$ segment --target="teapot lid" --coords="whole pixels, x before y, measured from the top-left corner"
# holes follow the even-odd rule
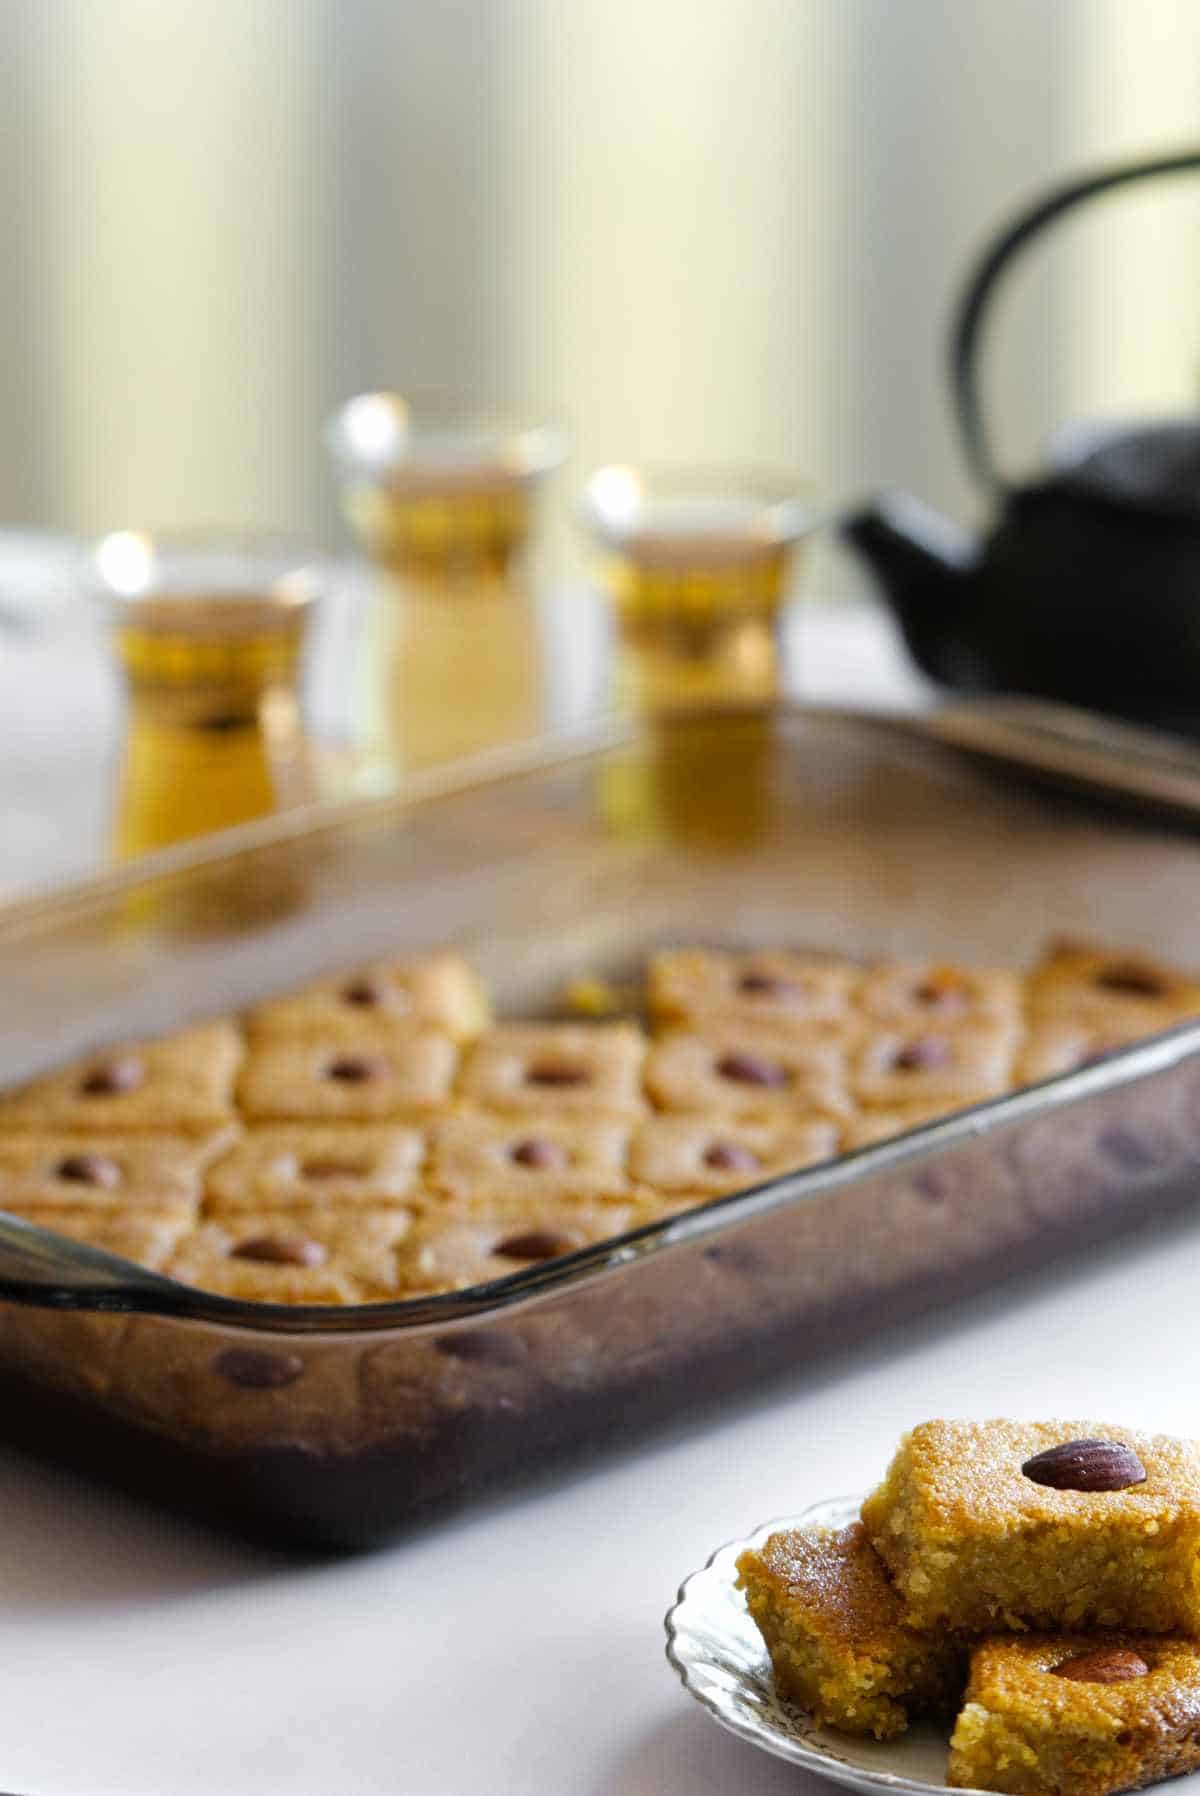
[[[1126,508],[1175,517],[1200,518],[1200,421],[1180,420],[1132,428],[1084,425],[1068,427],[1053,445],[1058,472],[1051,480],[1055,489]]]

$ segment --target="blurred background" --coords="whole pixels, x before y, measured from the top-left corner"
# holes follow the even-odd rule
[[[540,579],[564,585],[584,577],[570,503],[589,469],[607,461],[756,462],[797,471],[824,509],[897,484],[965,519],[977,506],[951,428],[943,366],[948,312],[969,262],[1008,211],[1062,174],[1189,141],[1200,131],[1200,9],[1185,0],[532,0],[2,0],[0,41],[0,522],[89,535],[128,526],[252,525],[299,528],[344,555],[350,547],[321,434],[337,404],[363,389],[447,389],[565,426],[570,456],[545,507]],[[1061,419],[1184,413],[1200,394],[1200,214],[1193,181],[1131,191],[1067,223],[1006,288],[988,353],[987,388],[1006,465],[1027,468]],[[25,678],[0,693],[16,731],[4,796],[12,876],[27,841],[39,875],[95,860],[106,825],[90,816],[51,841],[45,819],[72,762],[92,766],[112,738],[116,688],[64,687],[52,703]],[[821,535],[804,567],[807,603],[844,600],[866,590],[866,574]]]
[[[748,458],[802,469],[829,500],[895,482],[960,512],[971,499],[949,427],[941,372],[947,308],[968,259],[1007,208],[1055,174],[1190,139],[1200,127],[1200,10],[1178,0],[512,0],[5,0],[0,9],[0,225],[0,516],[90,532],[125,524],[264,523],[335,529],[334,497],[319,442],[323,420],[346,394],[375,387],[473,388],[568,424],[574,473],[609,459]],[[1164,411],[1192,403],[1200,386],[1200,217],[1188,182],[1128,194],[1074,223],[1012,283],[989,373],[1003,442],[1019,464],[1057,419],[1078,413]],[[833,589],[851,578],[832,567],[809,586]]]

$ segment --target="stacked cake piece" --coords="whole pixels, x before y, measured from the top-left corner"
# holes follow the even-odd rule
[[[864,1501],[860,1521],[843,1530],[785,1530],[739,1559],[739,1578],[783,1693],[831,1728],[886,1738],[903,1731],[911,1718],[956,1714],[947,1779],[955,1787],[1063,1796],[1102,1796],[1200,1767],[1200,1444],[1091,1423],[931,1422],[905,1436],[883,1484]]]

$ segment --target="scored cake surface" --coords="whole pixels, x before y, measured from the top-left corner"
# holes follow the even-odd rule
[[[216,1290],[251,1295],[261,1286],[277,1301],[359,1302],[359,1288],[426,1295],[445,1264],[444,1289],[461,1289],[465,1266],[500,1275],[485,1235],[437,1238],[457,1214],[511,1231],[525,1213],[535,1234],[545,1215],[574,1204],[586,1244],[883,1141],[1038,1077],[1053,1077],[1200,1010],[1200,983],[1143,955],[1075,943],[1055,943],[1029,975],[930,959],[871,962],[776,948],[726,949],[680,946],[650,957],[644,978],[649,1033],[635,1020],[492,1021],[490,1000],[477,974],[453,949],[372,961],[257,1005],[244,1019],[218,1018],[161,1038],[111,1045],[0,1095],[0,1205],[71,1234],[91,1215],[169,1217],[194,1225],[197,1239],[170,1257],[171,1273]],[[230,1217],[308,1211],[339,1238],[389,1208],[420,1224],[428,1254],[401,1253],[381,1280],[343,1276],[341,1266],[253,1276],[222,1261]],[[943,1192],[933,1174],[892,1209],[912,1222],[910,1242],[895,1242],[897,1266],[937,1252],[939,1210],[961,1228],[965,1194]],[[862,1230],[857,1258],[886,1251],[880,1227]],[[158,1238],[134,1257],[161,1266]],[[980,1244],[1003,1235],[979,1217]]]

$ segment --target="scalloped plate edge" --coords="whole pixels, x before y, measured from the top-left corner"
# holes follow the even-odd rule
[[[744,1550],[760,1548],[774,1531],[803,1526],[844,1526],[858,1517],[862,1496],[828,1498],[798,1513],[761,1524],[748,1537],[719,1546],[704,1566],[686,1578],[665,1618],[666,1656],[685,1689],[721,1726],[752,1745],[834,1782],[862,1791],[887,1790],[909,1796],[943,1796],[948,1784],[846,1758],[833,1737],[775,1692],[768,1656],[734,1581],[736,1560]],[[914,1731],[897,1742],[852,1741],[854,1749],[868,1754],[913,1756],[932,1745],[933,1730]],[[851,1749],[851,1736],[845,1736],[846,1750]]]

